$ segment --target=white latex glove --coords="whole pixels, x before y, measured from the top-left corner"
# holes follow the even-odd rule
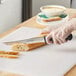
[[[53,39],[53,43],[56,44],[61,44],[67,41],[65,40],[70,34],[73,30],[76,30],[76,18],[72,18],[72,19],[65,23],[59,28],[56,29],[51,32],[50,33],[46,38],[48,44],[49,44],[51,43],[50,39],[52,38]]]
[[[56,27],[53,27],[49,26],[42,30],[42,32],[43,34],[51,32],[51,31],[56,29],[60,27],[58,26],[64,25],[62,24],[57,26],[56,24]],[[69,20],[75,19],[76,17],[76,13],[75,13],[69,17]]]

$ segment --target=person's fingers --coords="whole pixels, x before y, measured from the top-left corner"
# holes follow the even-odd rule
[[[58,44],[61,44],[66,42],[64,39],[58,38],[57,37]]]
[[[57,33],[54,33],[53,36],[53,40],[54,44],[61,44],[65,42],[65,40],[62,36],[61,38],[61,34]],[[55,34],[56,34],[56,35],[55,36]]]
[[[52,33],[51,31],[53,43],[55,44],[59,44],[58,40],[57,39],[58,32],[57,31],[53,31]]]
[[[47,44],[49,44],[53,42],[52,40],[51,42],[52,36],[50,33],[47,37],[46,35],[46,40]]]
[[[47,36],[46,39],[47,44],[53,43],[56,44],[60,44],[60,42],[57,38],[56,40],[56,37],[55,37],[50,34],[50,35]],[[52,40],[52,41],[49,40],[53,39]]]
[[[53,37],[53,43],[55,44],[59,44],[58,40],[57,39],[55,34],[54,33],[52,39]]]
[[[46,38],[47,44],[53,43],[56,44],[61,44],[67,42],[64,38],[58,37],[55,35],[49,34]],[[53,41],[50,41],[51,37]]]

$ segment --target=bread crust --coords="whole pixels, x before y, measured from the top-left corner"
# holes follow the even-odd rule
[[[37,43],[27,44],[27,45],[29,48],[29,50],[32,50],[40,47],[46,45],[44,42],[41,42]]]
[[[0,51],[0,57],[5,58],[18,58],[19,56],[19,52],[13,51],[10,52],[6,51]]]
[[[13,55],[18,55],[20,53],[16,51],[0,51],[0,54],[4,54]]]
[[[17,55],[12,55],[4,54],[0,54],[0,57],[5,58],[9,58],[14,59],[20,57]]]
[[[54,18],[42,19],[43,22],[47,22],[58,21],[62,19],[63,18],[57,17],[52,17]]]

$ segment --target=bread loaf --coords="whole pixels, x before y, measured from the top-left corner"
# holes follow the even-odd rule
[[[4,54],[0,54],[0,57],[5,58],[12,58],[12,59],[20,57],[17,55],[12,55]]]
[[[39,42],[40,43],[35,43],[25,44],[21,43],[15,44],[12,45],[12,50],[17,51],[28,51],[42,46],[46,44],[45,43]]]
[[[4,54],[13,55],[18,55],[19,53],[20,52],[12,51],[0,51],[0,54]]]
[[[19,52],[11,51],[12,52],[7,51],[9,52],[5,51],[0,51],[0,57],[5,58],[18,58],[19,56]]]

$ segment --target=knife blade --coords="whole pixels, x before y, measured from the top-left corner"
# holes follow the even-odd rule
[[[16,41],[4,42],[4,44],[11,45],[15,43],[22,43],[26,44],[35,43],[42,42],[46,44],[47,44],[46,40],[46,36],[42,36],[44,37],[36,37],[28,39],[20,40]],[[65,40],[68,41],[66,40],[71,40],[73,37],[71,33]],[[53,44],[53,39],[51,37],[50,42],[51,40]]]
[[[46,43],[45,36],[41,37],[36,37],[28,39],[20,40],[16,41],[4,42],[2,43],[9,45],[11,45],[17,43],[21,43],[28,44],[41,42]]]

